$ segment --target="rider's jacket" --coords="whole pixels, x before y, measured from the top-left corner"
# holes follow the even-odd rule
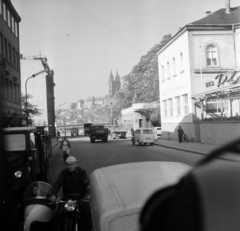
[[[53,191],[52,195],[58,196],[57,195],[57,194],[60,188],[62,187],[63,197],[64,197],[72,193],[78,193],[83,196],[86,195],[88,184],[89,186],[89,179],[87,174],[85,170],[79,167],[77,167],[74,172],[69,171],[67,168],[61,171],[61,172],[57,180],[53,186]]]
[[[60,144],[60,148],[64,147],[62,146],[66,146],[70,148],[71,148],[70,143],[68,140],[62,140]]]

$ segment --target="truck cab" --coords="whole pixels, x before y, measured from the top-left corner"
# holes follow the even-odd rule
[[[49,134],[45,134],[44,129],[46,127],[12,127],[10,128],[4,128],[3,131],[4,144],[5,146],[6,163],[11,171],[9,177],[11,178],[10,181],[13,187],[18,185],[21,185],[21,181],[30,181],[38,180],[47,181],[47,173],[49,166],[49,160],[52,155],[52,150],[51,139]]]

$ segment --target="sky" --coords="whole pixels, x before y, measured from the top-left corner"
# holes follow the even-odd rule
[[[153,46],[161,41],[164,35],[169,34],[174,35],[180,27],[205,17],[207,11],[214,12],[221,8],[225,8],[225,0],[121,0],[10,0],[21,18],[19,33],[20,33],[20,53],[26,56],[36,56],[40,55],[47,58],[50,69],[54,70],[55,94],[55,107],[65,109],[69,108],[71,103],[77,102],[81,99],[86,100],[89,96],[102,97],[108,95],[109,88],[108,83],[111,70],[115,78],[117,72],[122,77],[130,73],[133,67],[139,63],[141,57],[147,53]],[[240,0],[230,0],[231,7],[240,6]]]

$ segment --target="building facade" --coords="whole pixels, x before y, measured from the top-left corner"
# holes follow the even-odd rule
[[[240,7],[231,8],[229,1],[226,1],[226,8],[220,9],[213,13],[208,12],[206,17],[185,26],[176,34],[158,52],[159,75],[162,130],[162,139],[177,139],[177,129],[180,124],[191,141],[215,144],[222,144],[231,140],[235,137],[240,136],[240,124],[238,118],[240,110],[240,59],[239,55],[240,45]]]
[[[10,0],[0,0],[0,86],[1,108],[3,116],[3,126],[6,127],[17,126],[21,126],[22,119],[21,96],[21,84],[20,65],[20,61],[19,28],[19,24],[21,19],[15,9]]]
[[[33,97],[28,99],[29,103],[36,105],[41,112],[41,115],[37,115],[33,116],[33,121],[32,125],[39,126],[47,126],[50,135],[55,135],[55,102],[54,89],[55,85],[54,80],[54,71],[49,68],[46,57],[37,57],[39,56],[31,57],[27,57],[21,56],[21,75],[22,87],[23,85],[22,92],[24,96],[26,93],[26,87],[27,89],[27,93]],[[40,72],[45,70],[45,72],[40,74],[33,78],[27,79],[36,73]]]

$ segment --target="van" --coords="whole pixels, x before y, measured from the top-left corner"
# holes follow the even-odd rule
[[[138,143],[140,145],[144,145],[148,144],[153,145],[154,143],[155,136],[154,135],[154,130],[151,128],[140,128],[135,130],[134,136],[132,140],[133,145],[135,145],[135,143]]]
[[[157,138],[161,138],[162,136],[162,131],[161,127],[154,127],[155,133],[157,137]]]

